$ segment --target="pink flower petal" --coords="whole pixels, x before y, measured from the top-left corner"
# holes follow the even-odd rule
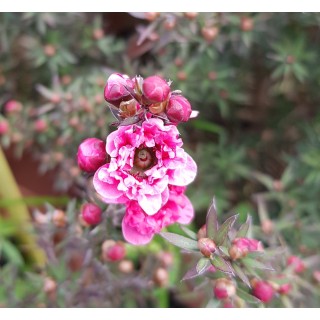
[[[123,235],[126,241],[134,245],[144,245],[151,241],[151,238],[152,240],[154,234],[153,233],[147,234],[142,234],[137,231],[138,230],[128,225],[125,221],[125,219],[123,219],[122,222],[122,229]]]
[[[99,194],[103,197],[101,198],[110,199],[116,199],[122,196],[123,192],[119,190],[118,191],[118,187],[119,181],[110,176],[110,174],[108,171],[109,164],[106,164],[98,169],[95,174],[93,179],[93,183],[94,187],[98,194]]]
[[[139,196],[138,194],[138,202],[141,207],[145,212],[145,213],[149,215],[153,215],[157,213],[160,209],[162,206],[162,198],[161,194],[149,195],[140,194]]]
[[[195,162],[192,158],[191,156],[186,153],[186,161],[184,166],[183,167],[177,168],[174,170],[170,170],[169,181],[170,184],[177,186],[185,186],[189,184],[195,179],[197,171],[197,166]]]
[[[179,213],[179,218],[177,221],[178,223],[185,224],[189,224],[193,218],[194,216],[194,209],[191,202],[190,201],[187,196],[183,195],[180,195],[181,199],[178,204],[180,208]]]

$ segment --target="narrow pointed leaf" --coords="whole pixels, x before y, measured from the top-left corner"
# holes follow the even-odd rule
[[[250,282],[249,279],[241,268],[235,263],[232,264],[232,265],[236,275],[250,288],[251,288]]]
[[[194,267],[191,268],[183,277],[181,281],[182,281],[194,278],[199,276],[206,272],[210,267],[211,265],[210,260],[206,258],[201,258]]]
[[[239,288],[237,288],[237,293],[238,297],[239,297],[248,303],[261,303],[261,301],[257,298],[253,296],[245,291]]]
[[[197,241],[197,234],[191,230],[187,228],[184,226],[180,225],[180,227],[186,235],[187,235],[192,239]]]
[[[206,219],[206,227],[207,237],[213,239],[217,233],[218,227],[218,221],[217,216],[216,203],[214,197],[209,208]]]
[[[112,114],[116,119],[116,120],[120,121],[121,119],[119,113],[119,109],[118,109],[112,105],[110,104],[108,104],[108,106]]]
[[[237,233],[235,238],[240,238],[247,237],[247,234],[252,223],[252,217],[249,215],[248,214],[246,222],[243,224],[242,224]]]
[[[161,232],[160,235],[165,239],[174,245],[183,249],[191,251],[198,251],[198,245],[197,241],[196,241],[180,235],[168,232]]]
[[[220,245],[219,249],[222,253],[228,257],[229,257],[229,253],[227,247],[221,246]]]
[[[120,122],[120,126],[125,126],[134,124],[140,121],[140,117],[138,116],[132,116],[134,117],[127,118]]]
[[[225,273],[232,274],[233,276],[234,272],[234,271],[230,263],[226,261],[221,257],[217,255],[214,255],[211,259],[210,257],[211,263],[212,265],[219,270]]]
[[[214,239],[217,245],[222,245],[227,237],[228,234],[233,225],[236,220],[238,216],[239,215],[235,215],[226,220],[221,226],[218,231]]]
[[[257,269],[269,270],[274,271],[273,267],[255,259],[250,258],[246,257],[241,260],[242,263],[246,266]]]

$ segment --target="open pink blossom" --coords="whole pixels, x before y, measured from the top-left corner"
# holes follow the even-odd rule
[[[143,122],[141,126],[136,125],[122,126],[112,133],[107,137],[106,150],[111,159],[109,163],[99,168],[94,176],[93,183],[97,192],[106,203],[124,203],[131,200],[137,201],[139,205],[148,215],[156,214],[164,204],[168,201],[169,191],[168,185],[181,186],[185,186],[192,182],[196,176],[197,168],[196,164],[192,158],[186,153],[182,147],[183,144],[176,126],[172,125],[164,125],[163,120],[153,118]]]
[[[160,232],[162,228],[174,223],[189,224],[194,215],[194,209],[189,199],[182,193],[177,193],[174,191],[170,191],[169,199],[165,205],[155,214],[151,216],[149,215],[142,209],[137,201],[132,201],[128,203],[126,213],[122,222],[122,230],[125,240],[135,245],[142,245],[150,242],[154,235],[155,234]]]

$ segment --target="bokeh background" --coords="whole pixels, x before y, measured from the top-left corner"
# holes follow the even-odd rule
[[[0,166],[0,226],[1,250],[0,303],[4,306],[168,306],[203,306],[206,293],[194,294],[192,285],[179,283],[185,258],[158,238],[145,248],[128,248],[128,260],[134,262],[134,270],[121,275],[125,283],[113,283],[110,279],[123,270],[113,264],[107,271],[100,269],[90,273],[81,250],[86,244],[74,240],[74,234],[83,232],[77,223],[77,207],[87,196],[88,180],[77,167],[76,154],[79,143],[87,137],[105,138],[113,129],[110,125],[114,120],[102,95],[108,75],[115,72],[146,77],[157,74],[172,82],[171,88],[181,90],[199,113],[198,117],[179,127],[186,149],[198,163],[198,176],[187,192],[196,210],[196,216],[192,226],[196,231],[203,225],[208,206],[214,195],[217,201],[220,216],[224,219],[233,213],[239,213],[240,221],[245,221],[248,212],[253,216],[256,234],[269,246],[280,244],[286,254],[295,254],[305,259],[307,271],[295,289],[296,295],[274,306],[319,307],[319,280],[320,203],[319,199],[320,177],[320,66],[320,15],[316,13],[146,13],[0,13],[0,145],[9,164],[24,200],[18,203],[6,200],[7,178],[4,167]],[[45,271],[36,273],[29,265],[30,260],[20,243],[21,219],[13,217],[18,205],[26,206],[35,226],[29,233],[41,239],[52,266]],[[165,284],[145,277],[155,265],[153,260],[146,266],[141,261],[147,256],[162,257],[169,252],[174,260],[167,269],[170,279]],[[67,215],[67,223],[59,222],[44,230],[43,225],[58,217],[57,210]],[[121,239],[120,230],[104,230],[110,238]],[[103,288],[98,284],[105,280],[112,284]],[[132,289],[123,295],[125,284]],[[44,278],[49,289],[42,290]]]

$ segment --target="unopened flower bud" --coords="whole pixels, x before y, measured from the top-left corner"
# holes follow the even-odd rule
[[[186,72],[181,70],[182,71],[178,71],[177,74],[177,79],[181,81],[185,81],[187,78],[188,77]]]
[[[6,134],[9,130],[9,124],[7,120],[3,119],[4,120],[0,119],[0,135],[2,135]]]
[[[104,36],[104,30],[99,28],[98,29],[94,29],[93,32],[93,37],[95,40],[99,40],[103,38]]]
[[[57,288],[57,285],[55,281],[51,278],[50,277],[46,277],[44,280],[44,284],[43,289],[46,294],[51,294],[55,292]]]
[[[158,76],[150,76],[143,81],[142,90],[143,88],[143,93],[146,99],[153,103],[162,102],[166,100],[167,99],[170,92],[170,88],[168,84],[165,80]]]
[[[118,268],[120,272],[128,274],[133,272],[134,270],[134,265],[132,261],[130,260],[123,260],[119,263]]]
[[[217,299],[221,300],[233,297],[236,293],[236,287],[234,283],[230,280],[225,278],[221,278],[216,281],[214,288],[214,294]]]
[[[294,266],[294,271],[297,273],[301,273],[305,271],[306,267],[304,263],[299,257],[295,256],[289,256],[287,260],[287,265],[290,266]]]
[[[84,221],[89,225],[96,225],[100,223],[102,218],[102,211],[100,207],[95,204],[91,203],[85,203],[81,208],[81,214]]]
[[[172,253],[170,252],[163,251],[158,254],[158,257],[161,262],[162,265],[167,268],[173,265],[174,259]]]
[[[121,260],[125,257],[126,253],[126,249],[123,243],[119,241],[117,242],[116,242],[112,240],[106,240],[102,245],[102,259],[105,261],[113,261],[113,262]]]
[[[105,144],[102,140],[95,138],[88,138],[81,143],[78,149],[77,158],[80,169],[86,172],[94,172],[101,166],[106,163],[107,155],[105,148]]]
[[[266,303],[267,303],[272,300],[274,294],[274,290],[272,286],[269,282],[265,281],[262,281],[255,279],[251,282],[253,290],[252,289],[252,294],[263,302]]]
[[[237,238],[232,241],[232,245],[229,250],[229,254],[232,260],[236,260],[244,257],[250,252],[259,251],[263,251],[263,246],[261,242],[255,239],[243,238]]]
[[[202,238],[198,240],[198,247],[200,251],[204,256],[209,258],[216,250],[217,249],[216,245],[212,239],[208,238]]]
[[[241,30],[245,32],[252,31],[254,26],[254,22],[252,18],[248,17],[242,17],[241,20]]]
[[[281,285],[280,286],[277,291],[280,294],[285,295],[289,294],[292,289],[292,287],[290,283],[286,283]]]
[[[197,234],[197,238],[199,239],[208,237],[207,236],[206,229],[206,224],[204,224],[199,230]]]
[[[52,220],[55,226],[58,227],[62,228],[66,226],[67,222],[67,218],[64,212],[65,211],[59,210],[58,209],[53,212]]]
[[[6,113],[16,113],[21,111],[22,109],[22,105],[19,101],[15,100],[10,100],[5,104],[4,108]]]
[[[155,272],[153,278],[154,281],[156,285],[158,285],[160,287],[166,287],[168,285],[169,281],[169,275],[167,270],[163,268],[158,268]]]
[[[268,219],[261,221],[261,228],[264,234],[268,235],[272,233],[274,229],[274,225],[272,221]]]
[[[53,45],[49,44],[48,44],[44,46],[43,49],[44,52],[46,56],[51,57],[55,55],[56,53],[56,49]]]
[[[169,120],[174,123],[185,122],[189,120],[192,111],[191,106],[188,100],[184,97],[180,95],[172,95],[169,100],[166,110],[166,113]]]
[[[114,73],[108,78],[107,83],[104,90],[104,96],[106,101],[109,102],[118,107],[122,101],[126,101],[131,99],[131,96],[129,90],[133,90],[134,86],[133,82],[128,76],[117,73]]]
[[[39,119],[35,121],[34,126],[34,130],[39,133],[45,132],[47,129],[48,128],[47,121],[43,119]]]
[[[216,27],[203,27],[201,31],[202,35],[206,41],[210,43],[211,42],[216,38],[219,32],[219,29]]]

